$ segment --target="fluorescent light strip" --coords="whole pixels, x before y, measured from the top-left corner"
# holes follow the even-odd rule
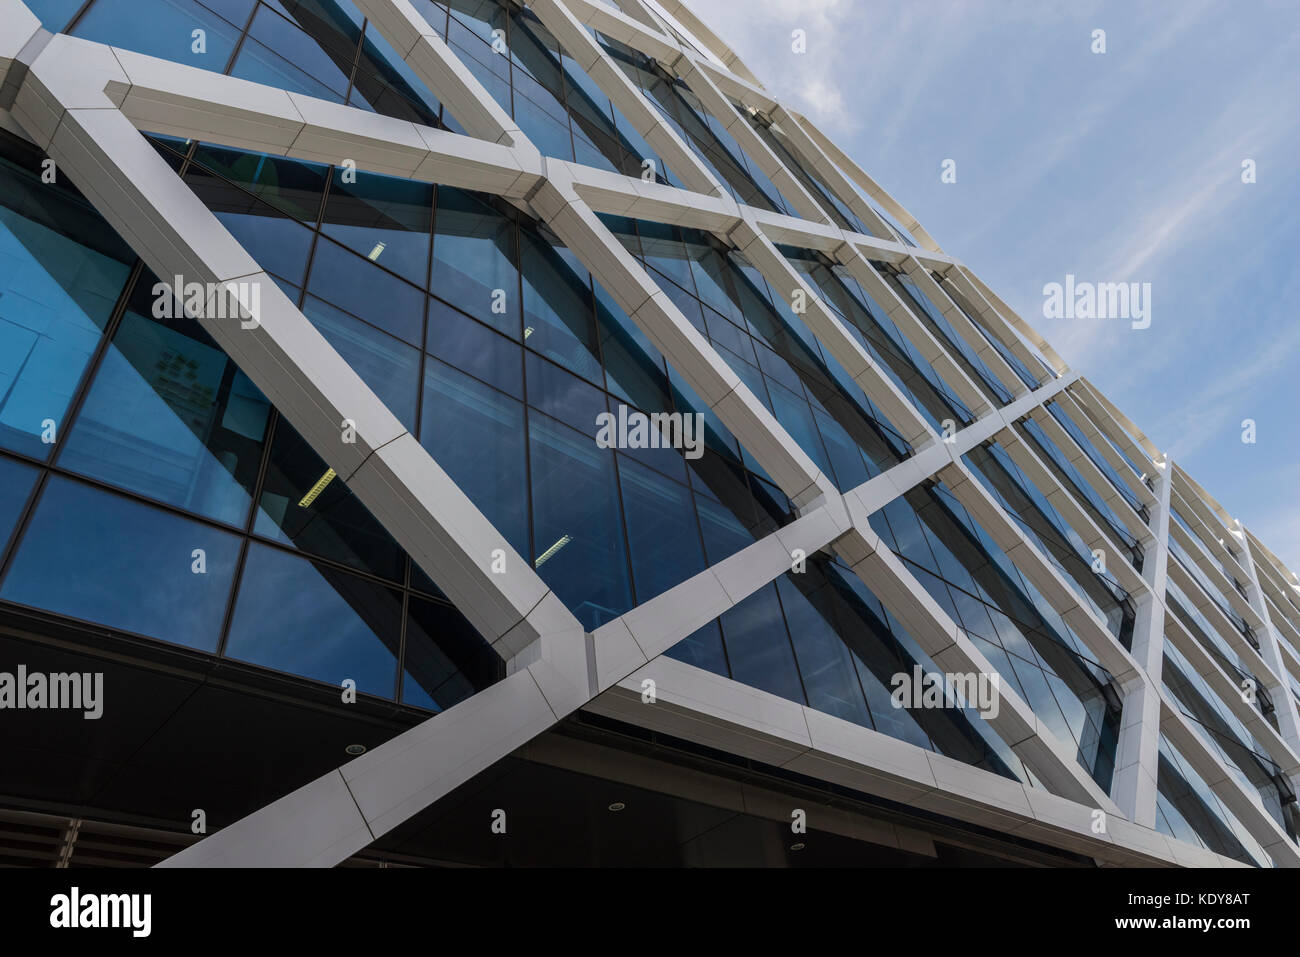
[[[535,560],[534,567],[537,568],[551,557],[572,540],[571,535],[565,534]]]
[[[337,475],[334,469],[328,468],[326,472],[318,480],[300,501],[298,505],[303,508],[309,507],[320,494]]]

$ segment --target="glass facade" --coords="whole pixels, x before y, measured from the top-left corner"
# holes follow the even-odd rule
[[[604,221],[714,349],[826,475],[832,477],[842,492],[857,486],[911,454],[910,446],[869,400],[861,388],[823,347],[782,296],[773,292],[760,273],[735,250],[726,247],[713,236],[668,225],[603,216]],[[740,453],[749,468],[762,471],[743,448]]]
[[[1044,406],[1057,422],[1069,435],[1090,460],[1105,476],[1115,490],[1144,522],[1149,522],[1149,514],[1130,487],[1126,484],[1103,454],[1098,450],[1075,422],[1071,415],[1059,401],[1050,401]],[[1134,466],[1134,474],[1141,474]]]
[[[41,153],[0,131],[0,609],[98,637],[161,642],[205,662],[235,662],[317,690],[351,683],[375,705],[413,720],[461,702],[504,677],[504,662],[199,322],[160,311],[159,280],[70,184],[41,182]],[[554,231],[518,206],[488,194],[155,135],[154,149],[590,632],[795,520],[797,509]],[[668,650],[670,657],[1034,788],[1043,785],[973,707],[895,707],[896,678],[940,668],[842,560],[817,553]],[[821,471],[844,493],[906,460],[915,451],[808,328],[785,294],[714,233],[602,213],[600,220]],[[930,478],[870,515],[871,527],[1103,791],[1112,783],[1123,705],[1113,676],[944,484]],[[48,29],[440,129],[465,130],[350,0],[28,0]],[[508,0],[410,0],[413,8],[545,156],[678,186],[681,180],[529,8]],[[784,245],[778,249],[920,414],[941,434],[971,426],[976,416],[863,286],[823,252]],[[1066,519],[995,440],[963,455],[985,489],[1126,649],[1132,642],[1134,603]],[[689,86],[648,56],[593,30],[595,40],[737,203],[794,216],[796,208]],[[1296,841],[1300,817],[1288,777],[1172,642],[1165,641],[1163,686],[1232,775]],[[1271,858],[1166,738],[1160,740],[1157,825],[1163,832],[1249,864]],[[1026,417],[1012,426],[1112,544],[1140,572],[1145,555],[1137,538],[1041,423]],[[910,274],[873,260],[884,281],[994,407],[1015,397]],[[839,229],[872,232],[818,170],[805,168],[781,125],[735,101],[733,107]],[[1241,655],[1172,580],[1167,608],[1233,680],[1255,682],[1254,707],[1277,729],[1275,704]],[[1196,561],[1201,548],[1245,597],[1240,568],[1209,549],[1175,492],[1172,521],[1195,545],[1170,537],[1172,557],[1256,649],[1258,638]],[[603,418],[699,415],[701,447],[610,447],[597,439]],[[1104,435],[1124,463],[1117,471],[1060,400],[1045,408],[1144,523],[1150,520],[1122,469],[1152,483],[1119,444]],[[1036,389],[1054,375],[1032,348],[1024,362],[958,292],[944,290],[1023,387]],[[916,244],[874,200],[861,196],[887,225],[882,239]]]
[[[995,405],[1008,405],[1014,398],[996,376],[951,324],[948,319],[908,274],[887,263],[872,260],[872,265],[899,298],[921,322],[963,369],[985,398]]]
[[[1057,480],[1089,515],[1111,542],[1130,562],[1136,571],[1142,571],[1144,556],[1142,546],[1105,500],[1082,475],[1063,450],[1051,438],[1043,427],[1031,417],[1025,417],[1013,425],[1017,433],[1053,473]]]
[[[791,505],[674,372],[607,293],[545,227],[491,196],[362,173],[346,184],[339,170],[159,138],[156,148],[173,155],[185,181],[304,310],[305,314],[589,629],[596,627],[790,520]],[[673,448],[609,449],[597,445],[598,415],[620,415],[620,408],[648,413],[702,413],[706,429],[699,459]],[[296,529],[292,490],[311,486],[321,471],[283,480],[297,459],[275,448],[256,530],[277,540],[319,533],[316,527]],[[365,569],[374,556],[351,549],[340,560]],[[656,519],[672,503],[671,521]]]
[[[1171,580],[1167,580],[1165,600],[1168,610],[1177,617],[1178,622],[1189,632],[1235,682],[1244,688],[1248,685],[1254,689],[1253,704],[1277,730],[1278,724],[1269,693],[1265,689],[1264,683],[1250,669],[1247,663],[1197,608],[1182,589]]]
[[[667,652],[671,657],[1011,779],[1038,786],[1037,779],[973,707],[897,707],[891,699],[899,674],[910,678],[917,667],[926,675],[940,675],[940,670],[869,589],[840,559],[811,556],[805,571],[788,573],[744,600]]]
[[[673,76],[654,60],[612,38],[596,33],[597,40],[634,85],[641,91],[663,119],[691,149],[700,161],[739,203],[781,213],[793,213],[786,199],[753,160],[749,158],[723,124],[710,114],[682,80]]]
[[[106,225],[69,186],[37,183],[41,156],[6,135],[0,145],[0,210],[7,247],[6,294],[0,298],[0,334],[18,346],[0,401],[11,417],[0,441],[0,601],[333,684],[352,679],[360,692],[437,711],[498,680],[501,661],[340,481],[329,482],[312,502],[305,497],[327,467],[194,320],[155,317],[155,277],[140,266]],[[226,221],[255,236],[256,203],[250,194],[239,213],[226,209]],[[230,206],[230,185],[204,193]],[[250,164],[262,183],[273,178],[265,166]]]
[[[963,457],[973,473],[1019,526],[1026,536],[1037,543],[1040,550],[1075,587],[1074,591],[1082,597],[1126,648],[1131,646],[1134,609],[1127,593],[1109,573],[1098,569],[1090,548],[997,442],[986,442]]]
[[[452,117],[443,114],[441,104],[373,25],[366,21],[350,0],[297,0],[291,3],[263,0],[99,0],[70,5],[58,0],[34,0],[32,6],[48,29],[193,66],[422,124],[460,130]]]
[[[899,389],[941,434],[952,434],[956,429],[975,421],[972,412],[952,393],[933,367],[916,349],[877,302],[843,267],[833,264],[818,252],[790,247],[779,247],[794,268],[799,271],[821,299],[839,318],[850,333],[894,382]]]
[[[1078,761],[1105,790],[1110,787],[1121,712],[1120,695],[1111,675],[1095,661],[1061,617],[1021,573],[943,484],[928,482],[908,492],[871,516],[871,525],[904,563],[909,571],[972,640],[1001,676],[1063,743],[1075,743]]]
[[[1271,866],[1271,858],[1238,820],[1224,805],[1181,753],[1162,735],[1160,740],[1157,788],[1157,829],[1168,835],[1252,866]]]
[[[1300,811],[1297,807],[1295,792],[1283,771],[1267,754],[1267,749],[1226,706],[1166,636],[1164,659],[1161,675],[1164,686],[1172,695],[1185,715],[1212,747],[1221,761],[1247,790],[1256,792],[1267,811],[1292,840],[1297,840]]]

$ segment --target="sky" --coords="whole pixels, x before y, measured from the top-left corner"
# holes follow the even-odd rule
[[[965,263],[1053,345],[1067,363],[1094,383],[1165,452],[1298,573],[1300,568],[1300,312],[1300,5],[1293,0],[1069,2],[1034,0],[686,0],[690,6],[740,57],[774,96],[812,120],[915,217],[947,252]],[[1126,319],[1044,318],[1044,286],[1069,275],[1078,281],[1150,283],[1150,327],[1138,330]],[[944,160],[955,161],[955,182],[940,181]],[[806,53],[792,51],[795,29],[806,33]],[[1105,53],[1093,53],[1095,30],[1105,30]],[[1243,442],[1245,419],[1255,421],[1255,443]],[[1245,160],[1254,161],[1255,183],[1242,182]]]

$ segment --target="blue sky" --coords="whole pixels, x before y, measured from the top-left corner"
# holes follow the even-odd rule
[[[1163,449],[1292,567],[1300,571],[1300,381],[1300,4],[1285,2],[1009,2],[1005,0],[748,0],[688,0],[693,9],[736,50],[769,90],[813,120],[918,218],[946,251],[963,260],[1046,338],[1070,365],[1093,381]],[[1137,331],[1119,319],[1043,319],[1043,284],[1064,281],[1067,272],[1090,282],[1151,282],[1151,326]],[[1093,29],[1106,30],[1106,54],[1091,53]],[[791,30],[807,34],[807,54],[791,52]],[[1241,421],[1257,422],[1257,443],[1243,444]],[[944,159],[956,161],[956,183],[939,181]],[[1243,159],[1256,161],[1256,183],[1241,181]]]

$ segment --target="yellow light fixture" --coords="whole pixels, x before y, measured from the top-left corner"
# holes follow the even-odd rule
[[[535,560],[534,567],[537,568],[555,554],[572,540],[571,535],[565,534]]]
[[[328,468],[326,472],[317,481],[298,503],[299,507],[304,508],[309,507],[314,501],[336,476],[337,474],[334,469]]]

